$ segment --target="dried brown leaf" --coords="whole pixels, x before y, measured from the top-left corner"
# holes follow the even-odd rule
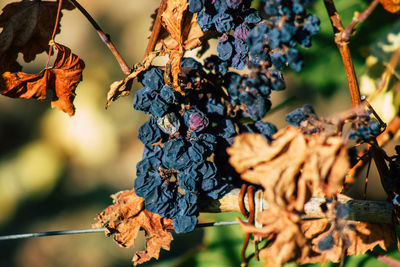
[[[181,46],[183,43],[183,21],[184,13],[188,7],[188,3],[187,0],[168,0],[166,8],[162,15],[162,22],[164,27],[169,33],[173,39],[175,39]]]
[[[186,39],[184,42],[184,49],[186,50],[190,50],[198,47],[203,43],[199,40],[204,36],[204,33],[200,27],[197,22],[197,14],[198,13],[194,14],[191,23],[190,21],[190,26],[189,31],[187,35]]]
[[[262,228],[258,228],[252,225],[239,220],[242,230],[247,233],[252,233],[256,236],[264,237],[264,238],[269,236],[274,237],[271,245],[261,250],[259,255],[262,260],[265,261],[266,265],[271,267],[280,266],[287,262],[295,260],[295,259],[305,257],[309,252],[309,247],[306,239],[301,231],[299,224],[300,219],[299,215],[282,209],[278,206],[274,205],[269,205],[267,210],[264,210],[256,220],[264,225]]]
[[[185,50],[191,50],[201,45],[200,39],[204,34],[197,23],[196,15],[187,11],[188,5],[187,0],[170,0],[165,2],[166,7],[156,11],[161,13],[162,28],[152,26],[152,31],[159,30],[156,35],[156,43],[150,50],[154,47],[153,51],[146,51],[146,56],[142,63],[135,66],[135,70],[123,80],[114,82],[110,87],[107,98],[106,108],[121,96],[126,96],[130,94],[132,82],[140,73],[148,69],[152,61],[156,56],[163,55],[168,55],[169,59],[166,70],[166,76],[171,79],[168,83],[177,91],[183,94],[179,85],[179,75],[181,71],[180,66]],[[153,39],[148,42],[153,42]]]
[[[142,251],[136,252],[132,260],[135,265],[143,263],[153,258],[158,259],[161,248],[169,251],[171,241],[173,240],[172,234],[168,230],[173,229],[172,223],[172,219],[166,219],[157,214],[147,211],[144,206],[144,198],[138,197],[133,190],[129,191],[121,191],[111,196],[113,199],[113,205],[109,206],[100,214],[97,217],[98,222],[92,226],[95,228],[105,227],[107,236],[113,235],[113,239],[122,247],[129,247],[134,245],[136,236],[140,230],[144,230],[146,235],[146,251]]]
[[[386,251],[390,245],[394,240],[393,229],[393,225],[380,223],[373,223],[349,221],[348,224],[351,224],[354,229],[348,228],[341,235],[346,237],[348,246],[346,250],[346,255],[357,255],[365,253],[377,246],[379,246]],[[334,245],[330,250],[320,251],[317,246],[318,242],[324,238],[333,229],[328,219],[301,221],[301,228],[306,238],[311,241],[312,245],[309,255],[303,258],[299,258],[295,261],[300,264],[313,263],[319,263],[323,264],[330,261],[335,262],[339,262],[343,251],[343,241],[341,240],[338,232],[331,232],[334,240]]]
[[[389,12],[394,13],[398,13],[400,10],[400,0],[380,0],[380,2],[385,9]]]
[[[35,59],[36,55],[48,50],[51,37],[55,23],[58,3],[55,1],[22,1],[8,4],[4,7],[0,17],[0,25],[3,29],[0,35],[0,73],[7,71],[13,72],[21,70],[21,66],[16,61],[19,52],[21,52],[25,61],[29,62]],[[72,10],[75,7],[68,1],[64,1],[62,9]],[[57,33],[61,30],[58,26]]]
[[[289,127],[278,132],[274,137],[274,141],[270,145],[261,135],[253,134],[243,134],[235,138],[235,142],[227,151],[230,156],[230,162],[237,172],[241,174],[241,178],[249,182],[263,186],[265,199],[269,203],[274,203],[289,210],[303,211],[303,207],[313,193],[322,189],[326,196],[330,197],[340,191],[343,179],[349,167],[347,154],[340,137],[327,137],[317,134],[310,136],[306,136],[298,129],[294,127]]]
[[[107,94],[106,108],[114,101],[118,99],[120,97],[129,95],[132,87],[133,80],[141,73],[149,68],[153,59],[160,54],[157,52],[152,52],[147,55],[145,59],[141,63],[136,65],[131,73],[122,80],[113,82],[110,86],[110,89]]]
[[[51,97],[52,106],[61,110],[72,116],[75,110],[73,103],[75,96],[75,90],[78,84],[82,79],[82,72],[85,66],[84,62],[79,57],[72,53],[70,49],[62,45],[55,43],[55,46],[58,51],[53,67],[43,70],[37,74],[29,74],[21,72],[14,73],[4,72],[0,80],[0,94],[14,98],[22,98],[27,99],[32,98],[42,100],[48,98],[48,92],[52,91],[53,93]]]
[[[269,207],[258,215],[257,222],[264,226],[258,228],[248,224],[241,223],[244,232],[264,237],[273,236],[272,244],[260,251],[260,257],[267,261],[267,266],[280,266],[289,261],[309,257],[311,249],[311,241],[307,239],[301,229],[300,217],[304,212],[304,206],[313,194],[322,192],[323,196],[332,197],[340,192],[344,176],[349,168],[348,156],[341,137],[324,135],[319,133],[312,135],[306,135],[300,130],[291,126],[274,134],[274,140],[269,144],[261,135],[253,134],[243,134],[235,138],[234,144],[227,151],[230,156],[230,163],[241,176],[243,180],[260,185],[264,188],[264,198]]]

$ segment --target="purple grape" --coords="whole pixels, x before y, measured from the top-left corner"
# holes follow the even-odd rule
[[[161,132],[157,124],[156,120],[152,117],[150,117],[148,121],[139,128],[139,132],[138,137],[141,141],[142,143],[146,145],[150,145],[157,142],[161,140]]]
[[[173,223],[174,229],[176,233],[185,233],[190,232],[194,230],[198,220],[197,221],[197,216],[193,215],[194,216],[189,216],[183,215],[185,216],[176,216],[173,221]]]
[[[165,143],[164,142],[162,161],[163,166],[170,169],[180,170],[185,168],[189,165],[190,161],[190,159],[187,149],[188,151],[188,146],[182,138],[176,138],[170,140]]]
[[[144,112],[147,114],[149,113],[150,107],[152,103],[152,101],[155,97],[155,96],[152,91],[154,91],[152,89],[148,87],[144,87],[136,92],[135,95],[133,103],[133,108]]]
[[[165,115],[167,113],[169,106],[161,97],[160,95],[157,95],[151,103],[149,111],[151,114],[157,117],[161,117]]]
[[[255,9],[249,9],[249,10],[246,15],[244,19],[245,22],[248,23],[255,24],[261,21],[261,17],[260,17]]]
[[[220,38],[218,43],[217,48],[218,55],[221,60],[229,60],[231,57],[233,53],[233,50],[232,39],[227,36]]]
[[[203,130],[208,126],[209,122],[209,120],[205,114],[199,110],[195,109],[190,109],[192,110],[187,110],[184,115],[184,120],[187,127],[193,131],[198,132],[202,131]]]
[[[203,3],[202,0],[189,0],[189,5],[188,10],[193,13],[196,13],[201,11],[203,7]]]
[[[156,91],[160,91],[162,87],[164,84],[163,71],[155,67],[152,67],[145,71],[143,75],[143,79],[141,81],[144,85]]]
[[[215,27],[218,32],[222,33],[226,33],[230,31],[233,25],[233,18],[230,14],[224,13],[219,13],[213,17],[213,22]]]
[[[168,104],[172,104],[176,101],[175,92],[172,88],[167,85],[164,85],[161,90],[160,93],[160,97]]]
[[[286,115],[285,120],[289,123],[297,127],[300,127],[301,122],[306,120],[313,114],[315,114],[314,109],[309,105],[305,105],[301,108],[298,108]]]
[[[194,59],[189,57],[184,57],[181,63],[181,67],[193,69],[200,70],[203,68],[202,64]]]
[[[211,15],[209,14],[203,9],[198,13],[197,20],[198,24],[202,30],[204,32],[208,31],[213,25],[213,20]]]
[[[243,23],[241,24],[235,28],[234,35],[235,39],[239,39],[246,40],[247,38],[248,33],[250,30],[250,29],[247,25],[247,23]]]
[[[332,234],[330,233],[321,240],[318,243],[318,249],[322,251],[329,250],[334,247],[334,240]]]

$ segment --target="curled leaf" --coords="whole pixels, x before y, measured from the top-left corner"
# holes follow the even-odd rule
[[[390,245],[394,240],[393,231],[393,225],[380,223],[355,222],[355,221],[348,222],[349,226],[342,232],[332,232],[329,219],[321,219],[319,220],[302,221],[301,228],[306,238],[312,241],[310,253],[305,257],[296,259],[296,262],[300,264],[315,263],[320,262],[318,263],[324,264],[330,261],[335,262],[339,262],[343,252],[345,249],[346,255],[356,255],[363,254],[379,245],[383,250],[387,250]],[[332,247],[322,251],[319,247],[318,244],[330,235],[332,236]],[[346,247],[343,243],[343,238],[345,238]]]
[[[25,61],[29,62],[35,59],[36,55],[48,50],[51,37],[55,23],[57,11],[58,2],[54,1],[21,1],[8,4],[4,7],[0,17],[0,25],[3,29],[0,35],[0,73],[7,71],[13,72],[21,70],[21,66],[16,61],[19,52],[21,52]],[[62,8],[70,10],[75,7],[68,1],[64,1]],[[57,33],[61,30],[58,26]]]
[[[263,186],[264,192],[264,197],[269,207],[257,215],[257,222],[263,226],[259,228],[241,221],[242,230],[247,233],[251,233],[256,236],[272,238],[272,243],[260,251],[260,257],[270,266],[281,266],[287,262],[302,258],[306,258],[313,253],[311,240],[304,234],[301,228],[301,217],[304,213],[304,205],[312,195],[321,194],[326,197],[332,197],[340,192],[345,174],[349,168],[348,156],[341,137],[335,136],[326,136],[321,133],[306,135],[297,128],[291,126],[280,131],[273,136],[274,140],[269,144],[265,138],[258,134],[243,134],[235,138],[234,144],[226,150],[230,156],[229,162],[241,176],[243,180]]]
[[[146,251],[142,251],[136,252],[133,258],[134,265],[140,264],[150,260],[152,258],[158,258],[161,249],[169,250],[171,241],[173,240],[172,234],[166,230],[173,229],[172,223],[172,219],[166,219],[157,214],[147,211],[144,206],[144,199],[136,195],[133,189],[129,191],[121,191],[111,196],[113,199],[113,204],[108,207],[95,219],[99,222],[93,225],[94,228],[105,227],[107,236],[113,236],[113,238],[121,247],[129,247],[134,245],[136,236],[140,230],[144,230],[146,237]]]
[[[274,135],[274,140],[270,145],[261,135],[253,134],[243,134],[235,138],[235,142],[227,151],[230,156],[230,162],[237,172],[241,174],[241,178],[249,182],[263,186],[266,202],[278,204],[283,208],[303,212],[303,207],[312,194],[322,190],[326,197],[330,197],[340,191],[343,179],[349,167],[347,153],[341,138],[333,136],[327,137],[322,134],[315,134],[307,137],[297,128],[291,126],[280,131]]]
[[[51,100],[52,106],[61,110],[72,116],[75,110],[73,103],[75,96],[75,90],[78,84],[82,79],[82,72],[85,66],[84,62],[79,57],[72,53],[70,49],[62,45],[55,43],[55,46],[58,51],[56,59],[53,67],[43,70],[37,74],[29,74],[21,72],[13,73],[7,72],[3,73],[0,82],[0,94],[14,98],[21,98],[28,99],[32,98],[36,99],[43,100],[48,98],[48,92],[51,92]]]
[[[273,241],[272,245],[261,250],[259,255],[262,260],[266,262],[266,266],[281,266],[285,263],[298,258],[302,258],[308,255],[310,248],[307,243],[307,240],[301,231],[299,224],[300,216],[286,210],[282,210],[278,205],[269,205],[267,210],[263,211],[257,219],[258,222],[264,224],[263,228],[259,228],[239,220],[243,232],[252,233],[256,236],[265,238],[271,236]]]

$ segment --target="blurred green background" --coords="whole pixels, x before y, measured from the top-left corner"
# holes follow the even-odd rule
[[[147,118],[143,113],[133,110],[131,106],[133,95],[121,99],[111,105],[108,110],[104,109],[106,94],[111,83],[124,77],[117,63],[90,25],[78,11],[63,11],[61,34],[56,37],[56,41],[67,46],[85,61],[84,79],[78,87],[75,101],[76,115],[72,117],[50,108],[50,103],[0,97],[0,235],[26,232],[89,228],[95,216],[111,203],[110,194],[133,187],[136,163],[140,160],[143,147],[137,138],[137,130]],[[281,128],[287,125],[284,119],[286,113],[304,104],[312,104],[319,115],[328,116],[351,107],[345,77],[339,54],[333,42],[332,30],[321,1],[316,1],[314,10],[321,20],[321,33],[315,37],[312,48],[304,51],[306,67],[300,74],[286,73],[287,90],[272,95],[273,104],[288,102],[284,107],[268,115],[266,119]],[[138,238],[136,247],[127,249],[120,248],[110,238],[98,233],[82,235],[45,237],[27,240],[0,242],[0,266],[36,267],[53,266],[84,266],[89,267],[132,266],[130,260],[135,250],[143,249],[143,238]],[[141,61],[147,42],[151,20],[150,16],[160,2],[156,0],[138,1],[116,0],[87,0],[81,2],[107,33],[111,34],[113,42],[130,66]],[[244,237],[237,225],[197,230],[191,234],[175,235],[170,252],[162,252],[159,260],[144,265],[171,266],[240,266],[240,250]],[[379,6],[368,21],[364,23],[350,43],[357,73],[361,76],[369,72],[365,61],[370,54],[370,46],[392,28],[398,17],[387,13]],[[342,0],[335,2],[345,25],[351,20],[354,11],[361,11],[369,1]],[[359,256],[346,259],[346,266],[386,266],[371,257]],[[44,67],[47,55],[41,54],[34,62],[24,65],[24,72],[37,73]],[[233,220],[239,215],[234,214],[201,214],[200,222]],[[369,196],[374,199],[384,199],[378,180],[370,177]],[[1,0],[0,8],[11,2]],[[261,263],[251,262],[250,266],[261,266]],[[134,91],[140,86],[135,83]],[[376,176],[374,169],[370,176]],[[396,257],[400,257],[395,252],[391,252]],[[216,51],[212,46],[210,53]]]

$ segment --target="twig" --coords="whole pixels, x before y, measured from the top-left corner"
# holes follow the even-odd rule
[[[323,0],[326,8],[334,31],[335,37],[335,42],[338,48],[341,55],[345,70],[350,92],[351,100],[353,106],[357,106],[361,104],[359,88],[350,51],[348,46],[348,42],[341,39],[341,33],[345,30],[342,24],[339,16],[335,6],[333,0]]]
[[[345,42],[349,41],[350,38],[354,31],[354,29],[358,24],[362,22],[369,17],[369,16],[380,2],[380,0],[373,0],[370,4],[361,14],[357,13],[355,14],[351,23],[342,31],[338,37],[341,41]]]
[[[388,124],[384,132],[380,134],[377,138],[377,142],[378,146],[382,147],[388,143],[395,135],[400,128],[400,117],[398,116],[397,116],[391,120]],[[345,183],[349,184],[353,183],[356,176],[361,170],[364,165],[368,162],[368,157],[365,157],[367,151],[370,147],[369,145],[366,151],[361,152],[358,156],[360,159],[352,168],[348,173],[346,176]]]
[[[384,91],[387,87],[391,79],[392,75],[395,75],[395,70],[400,60],[400,45],[392,54],[390,58],[389,63],[386,64],[386,67],[380,78],[380,83],[377,90],[371,95],[367,98],[371,101]]]
[[[46,63],[45,67],[47,70],[50,61],[51,55],[53,50],[55,34],[56,34],[59,23],[61,10],[63,2],[63,0],[59,0],[58,5],[56,17],[55,26],[54,25],[52,36],[49,45],[48,57]]]
[[[56,231],[38,232],[18,234],[15,234],[0,236],[0,241],[4,241],[22,239],[38,237],[54,236],[65,235],[82,234],[91,233],[104,232],[106,228],[90,228],[88,229],[66,230]],[[223,221],[221,222],[200,223],[196,225],[196,228],[202,228],[209,227],[222,226],[237,225],[239,221]]]
[[[144,59],[154,50],[162,25],[161,21],[161,17],[166,8],[167,4],[167,0],[161,0],[161,1],[160,5],[158,9],[156,18],[154,22],[153,28],[145,51]]]
[[[119,53],[116,48],[112,42],[110,38],[110,35],[103,32],[103,31],[98,24],[88,12],[75,0],[69,0],[87,19],[92,25],[95,29],[103,42],[105,43],[116,59],[120,66],[122,70],[126,75],[130,74],[132,70],[131,69]]]

